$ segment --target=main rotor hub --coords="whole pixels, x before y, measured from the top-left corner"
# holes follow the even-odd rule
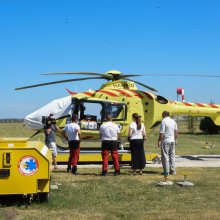
[[[112,75],[113,76],[112,81],[115,81],[120,79],[120,75],[123,73],[117,70],[110,70],[108,71],[104,74]]]

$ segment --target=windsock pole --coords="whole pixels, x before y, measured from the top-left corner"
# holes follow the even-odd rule
[[[182,99],[182,102],[185,102],[184,91],[184,89],[182,88],[177,88],[176,93],[177,91],[177,101],[178,99],[178,95],[181,95]]]

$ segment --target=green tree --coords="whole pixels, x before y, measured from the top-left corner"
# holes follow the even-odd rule
[[[196,131],[198,118],[197,117],[189,116],[187,118],[187,127],[190,133],[194,134]]]

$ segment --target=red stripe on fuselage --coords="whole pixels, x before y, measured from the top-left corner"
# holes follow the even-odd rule
[[[119,89],[111,89],[118,92],[123,95],[127,97],[131,97],[131,95],[124,91]]]
[[[140,97],[138,98],[143,98],[143,96],[136,91],[132,90],[130,90],[128,91],[134,94],[134,95]]]
[[[213,108],[219,108],[219,107],[213,104],[209,104],[209,106],[211,106]]]
[[[192,104],[185,102],[181,102],[185,105],[188,106],[192,106]]]
[[[170,100],[171,105],[172,104],[177,104],[175,103],[177,102],[173,101]]]
[[[104,90],[98,90],[97,92],[103,93],[113,97],[117,97],[119,96],[114,93]]]
[[[90,92],[86,91],[88,92],[83,92],[83,94],[85,94],[91,97],[92,96],[95,94]]]
[[[140,91],[148,97],[148,98],[153,100],[153,96],[150,96],[152,95],[146,92],[142,91]]]
[[[206,106],[200,103],[196,103],[197,106],[201,107],[205,107]]]

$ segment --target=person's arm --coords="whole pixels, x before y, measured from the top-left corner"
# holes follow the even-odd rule
[[[63,133],[63,134],[66,139],[67,141],[68,139],[68,135],[66,131],[65,130],[64,128]]]
[[[55,124],[56,131],[60,132],[61,134],[62,132],[62,130]]]
[[[62,130],[62,134],[64,138],[68,141],[68,136],[66,128],[66,125]]]
[[[142,137],[143,135],[143,140],[146,141],[147,139],[145,127],[143,124]]]
[[[100,138],[101,140],[102,138],[102,125],[101,125],[99,130]]]
[[[51,128],[47,128],[46,131],[46,133],[48,136],[51,132]]]
[[[177,144],[178,130],[177,124],[175,124],[174,135],[174,139],[176,144]]]
[[[162,121],[160,127],[160,131],[158,139],[158,147],[161,147],[161,141],[162,141],[164,137],[165,127],[164,121]]]
[[[159,133],[158,142],[158,146],[160,149],[161,145],[161,141],[163,140],[164,134],[163,133]]]
[[[130,140],[130,139],[132,135],[132,129],[133,128],[129,127],[128,138],[129,142]]]
[[[56,125],[55,124],[56,130],[57,131],[65,138],[67,138],[67,136],[65,132],[66,131],[61,129]]]
[[[80,142],[82,139],[81,134],[81,130],[79,129],[76,131],[78,132],[79,140]]]
[[[176,145],[177,143],[178,131],[179,130],[175,130],[174,133],[174,137]]]

